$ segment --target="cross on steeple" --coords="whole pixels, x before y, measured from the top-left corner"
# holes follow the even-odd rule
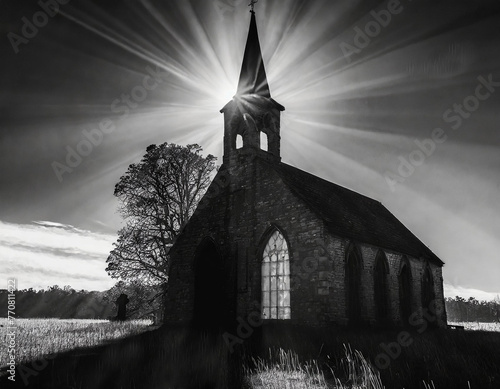
[[[267,98],[271,97],[268,84],[258,36],[256,21],[255,12],[251,11],[251,19],[249,31],[238,86],[237,95],[243,96],[241,95],[256,94]]]
[[[251,0],[250,4],[248,6],[252,7],[251,8],[251,11],[249,12],[253,13],[255,12],[254,10],[255,4],[259,1],[257,0]]]

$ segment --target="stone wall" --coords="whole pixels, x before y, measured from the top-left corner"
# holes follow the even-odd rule
[[[183,231],[171,252],[171,269],[166,311],[166,323],[187,323],[192,319],[194,299],[194,261],[197,248],[204,239],[211,238],[220,252],[227,278],[227,296],[232,308],[231,316],[245,318],[252,312],[258,311],[261,298],[261,258],[266,239],[274,227],[279,229],[286,238],[290,252],[291,272],[291,295],[292,323],[316,326],[332,324],[347,325],[345,278],[346,249],[352,241],[331,234],[322,220],[282,182],[280,177],[272,167],[273,162],[260,157],[262,150],[242,149],[231,155],[218,173],[197,211]],[[366,323],[375,324],[374,273],[375,261],[379,248],[356,241],[362,258],[361,281],[361,319]],[[401,323],[399,300],[399,274],[404,255],[385,250],[389,271],[387,275],[390,322],[396,325]],[[422,259],[407,257],[412,273],[412,312],[421,312],[421,278],[427,262]],[[442,284],[441,267],[430,263],[434,284],[440,325],[446,324]]]

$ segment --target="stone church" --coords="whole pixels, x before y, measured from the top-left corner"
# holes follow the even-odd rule
[[[244,319],[257,312],[264,324],[277,321],[309,326],[349,325],[392,326],[414,325],[422,319],[441,327],[446,325],[442,272],[443,262],[379,202],[282,162],[280,154],[280,114],[285,108],[271,97],[260,47],[255,15],[253,11],[236,95],[221,111],[224,115],[224,150],[223,163],[196,211],[178,237],[170,252],[171,263],[165,310],[165,323],[178,325],[233,326],[238,318]]]

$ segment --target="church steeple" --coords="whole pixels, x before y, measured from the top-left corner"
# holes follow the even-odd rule
[[[255,11],[251,11],[251,18],[249,31],[241,70],[237,93],[240,96],[251,94],[269,98],[271,97],[263,59],[260,46],[255,15]]]
[[[278,162],[281,160],[280,153],[280,112],[284,110],[282,106],[272,99],[268,83],[258,35],[256,19],[252,1],[252,7],[249,31],[245,48],[238,86],[237,93],[233,98],[221,111],[224,115],[224,163],[238,163],[241,158],[249,155],[262,157],[270,161]],[[236,142],[240,138],[240,143]]]

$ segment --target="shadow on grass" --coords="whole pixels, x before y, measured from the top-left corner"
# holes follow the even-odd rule
[[[5,377],[0,378],[0,388],[7,382],[12,387],[45,389],[52,388],[96,389],[131,388],[237,388],[241,387],[241,364],[236,353],[231,354],[225,344],[221,342],[222,334],[212,331],[211,332],[170,328],[161,328],[102,346],[90,348],[74,350],[56,355],[53,359],[43,360],[16,368],[16,382],[12,383]],[[38,372],[36,367],[42,367]]]
[[[48,360],[45,367],[36,372],[30,364],[25,365],[33,374],[21,367],[17,367],[16,382],[12,383],[5,377],[0,378],[0,387],[7,387],[96,389],[131,388],[163,389],[168,388],[244,388],[244,371],[251,371],[256,360],[266,360],[274,364],[272,349],[293,350],[298,356],[299,363],[314,360],[327,378],[334,376],[349,388],[352,383],[345,357],[345,345],[361,352],[366,360],[376,366],[377,356],[384,352],[384,346],[396,342],[402,331],[351,330],[340,328],[316,330],[286,325],[274,325],[259,328],[231,353],[220,332],[207,332],[175,328],[163,328],[131,337],[100,347],[75,350],[57,355],[54,359]],[[408,346],[401,346],[398,357],[390,357],[388,366],[379,369],[383,384],[389,389],[394,388],[419,389],[433,383],[436,389],[453,388],[475,389],[500,388],[500,333],[474,332],[446,330],[433,330],[419,334],[415,332],[408,333],[412,341]]]

